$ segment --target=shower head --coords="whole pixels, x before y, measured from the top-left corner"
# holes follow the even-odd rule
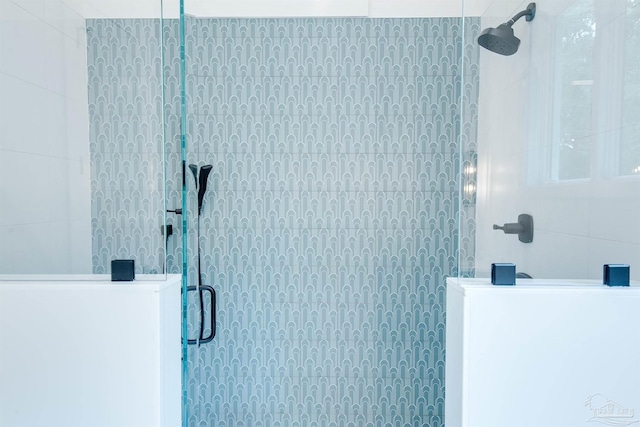
[[[495,28],[486,28],[481,34],[478,39],[478,43],[483,47],[493,52],[507,56],[512,55],[517,51],[521,41],[515,36],[512,28],[506,24],[502,24]]]
[[[526,9],[516,15],[509,21],[500,25],[496,28],[488,28],[484,30],[478,38],[479,45],[493,52],[507,56],[512,55],[517,51],[520,44],[520,40],[514,34],[512,27],[515,22],[522,17],[526,17],[526,21],[531,21],[535,17],[536,7],[536,3],[530,3]]]

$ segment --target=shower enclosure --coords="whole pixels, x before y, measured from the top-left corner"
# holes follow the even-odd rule
[[[460,8],[447,17],[413,18],[370,18],[366,1],[312,18],[226,18],[182,3],[178,9],[161,1],[148,10],[117,7],[116,2],[8,0],[0,3],[2,26],[2,144],[0,176],[2,230],[0,271],[4,279],[75,280],[105,280],[112,259],[135,259],[137,279],[183,272],[184,425],[273,425],[384,422],[441,425],[443,413],[444,276],[456,274],[461,157],[459,149],[463,23]]]
[[[512,26],[523,44],[509,57],[482,50],[476,41],[483,28],[496,26],[528,7],[524,1],[461,1],[445,10],[396,2],[392,11],[384,1],[312,2],[313,6],[244,10],[241,2],[215,10],[197,0],[140,2],[136,6],[86,0],[0,1],[0,279],[104,278],[112,259],[135,259],[137,278],[183,274],[183,423],[187,425],[444,425],[445,276],[487,277],[491,262],[515,262],[519,271],[540,278],[599,279],[604,262],[629,263],[636,278],[640,223],[634,214],[638,207],[637,66],[634,55],[640,8],[631,0],[538,0],[535,21],[520,20]],[[524,243],[491,227],[515,221],[522,214],[531,214],[536,227],[532,243]]]

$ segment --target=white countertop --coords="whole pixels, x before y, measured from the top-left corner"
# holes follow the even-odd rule
[[[0,288],[18,286],[23,288],[44,287],[85,288],[89,289],[104,288],[139,289],[151,289],[162,290],[168,287],[181,283],[181,275],[177,274],[163,275],[136,275],[135,281],[111,281],[111,276],[107,274],[81,275],[56,275],[46,274],[44,275],[0,275]]]

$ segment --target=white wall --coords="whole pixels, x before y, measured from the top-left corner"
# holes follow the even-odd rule
[[[0,273],[91,273],[91,221],[88,127],[86,45],[85,19],[61,0],[1,0],[0,5]]]
[[[199,17],[297,17],[320,16],[358,16],[381,17],[437,17],[464,16],[480,16],[487,7],[491,0],[333,0],[219,0],[185,0],[185,12]],[[88,18],[144,18],[159,17],[161,12],[165,18],[176,18],[179,14],[179,0],[66,0],[67,3],[72,4]]]
[[[80,426],[103,427],[175,427],[180,425],[181,409],[180,276],[137,276],[134,283],[123,284],[109,282],[110,277],[44,275],[40,282],[16,281],[0,276],[0,339],[3,345],[0,349],[0,424],[4,427],[59,427]]]
[[[620,118],[620,101],[613,94],[620,91],[611,75],[616,72],[610,54],[627,61],[631,58],[618,43],[596,45],[592,50],[593,70],[589,75],[593,82],[594,104],[583,109],[590,118],[582,134],[591,154],[589,177],[573,180],[554,178],[554,128],[569,120],[579,120],[578,113],[564,117],[557,95],[561,90],[570,95],[579,82],[567,80],[559,71],[562,64],[571,68],[566,55],[560,55],[558,45],[562,32],[560,15],[583,0],[539,0],[536,18],[531,22],[520,21],[514,25],[515,33],[522,41],[519,51],[509,58],[481,49],[478,151],[478,214],[476,271],[479,276],[487,276],[491,262],[515,262],[519,270],[538,278],[601,278],[603,263],[630,263],[632,278],[640,280],[640,176],[618,176],[616,165],[625,152],[619,152],[615,135],[619,135],[623,124]],[[599,37],[624,27],[623,19],[640,19],[640,7],[624,13],[625,0],[596,0],[599,10],[596,18]],[[534,216],[535,231],[533,244],[522,244],[517,238],[492,229],[492,225],[516,221],[519,213],[528,213]],[[483,16],[481,27],[496,26],[527,6],[528,1],[495,0]],[[639,126],[640,120],[636,118],[623,126]],[[585,66],[575,63],[575,71]]]

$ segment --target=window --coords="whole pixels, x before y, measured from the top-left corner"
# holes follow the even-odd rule
[[[620,138],[620,157],[618,175],[640,174],[640,55],[637,54],[640,50],[640,0],[628,1],[624,21],[624,85],[622,105],[622,118]]]
[[[549,38],[550,45],[540,47],[552,52],[547,63],[538,64],[532,59],[531,101],[532,127],[530,134],[533,144],[547,141],[546,147],[538,156],[530,176],[534,182],[541,183],[604,178],[629,175],[640,175],[640,54],[640,0],[576,0],[555,16],[554,36]]]
[[[593,64],[596,29],[593,0],[577,0],[557,18],[556,59],[556,98],[554,108],[557,112],[554,117],[552,144],[552,180],[562,180],[586,178],[590,177],[591,161],[592,108],[594,75]]]

